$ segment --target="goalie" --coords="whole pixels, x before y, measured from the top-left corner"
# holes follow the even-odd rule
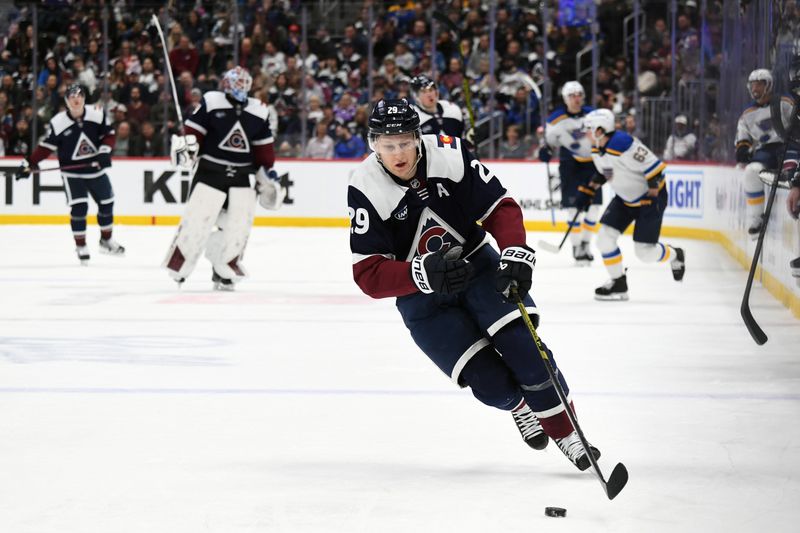
[[[252,225],[257,197],[263,207],[275,210],[282,205],[286,193],[272,167],[274,162],[273,136],[269,125],[267,107],[257,99],[247,97],[253,81],[250,74],[239,66],[226,72],[222,80],[222,91],[210,91],[204,94],[200,107],[185,122],[183,136],[173,135],[170,156],[173,165],[194,169],[190,195],[178,229],[163,264],[172,278],[180,284],[190,275],[203,251],[212,265],[212,279],[215,290],[233,290],[234,284],[248,275],[241,263]],[[255,172],[255,190],[250,177]]]

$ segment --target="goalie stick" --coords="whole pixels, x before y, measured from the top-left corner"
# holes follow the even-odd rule
[[[629,477],[626,467],[621,462],[616,465],[608,479],[605,478],[596,460],[590,450],[588,442],[569,403],[565,393],[555,374],[555,370],[529,317],[525,305],[519,295],[516,285],[512,284],[510,289],[521,316],[534,341],[538,352],[543,361],[548,374],[569,419],[580,440],[586,454],[609,500],[613,500],[626,485]]]

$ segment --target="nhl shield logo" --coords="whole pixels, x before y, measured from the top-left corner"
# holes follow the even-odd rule
[[[226,136],[220,143],[218,147],[223,150],[240,153],[250,153],[250,145],[244,130],[240,122],[237,121]]]

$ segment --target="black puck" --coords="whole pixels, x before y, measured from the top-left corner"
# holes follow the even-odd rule
[[[565,517],[567,512],[565,508],[555,507],[545,507],[545,515],[551,517]]]

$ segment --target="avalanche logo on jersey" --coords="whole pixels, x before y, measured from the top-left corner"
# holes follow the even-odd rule
[[[237,121],[226,136],[220,143],[218,147],[223,150],[240,153],[250,153],[250,146],[246,135],[241,123]]]
[[[433,212],[429,208],[425,208],[420,218],[414,242],[409,253],[408,261],[419,255],[423,255],[430,252],[435,252],[439,250],[446,250],[453,246],[459,245],[465,241],[456,231]]]
[[[94,157],[98,152],[97,148],[86,135],[84,132],[81,132],[72,155],[72,160],[82,160]]]

